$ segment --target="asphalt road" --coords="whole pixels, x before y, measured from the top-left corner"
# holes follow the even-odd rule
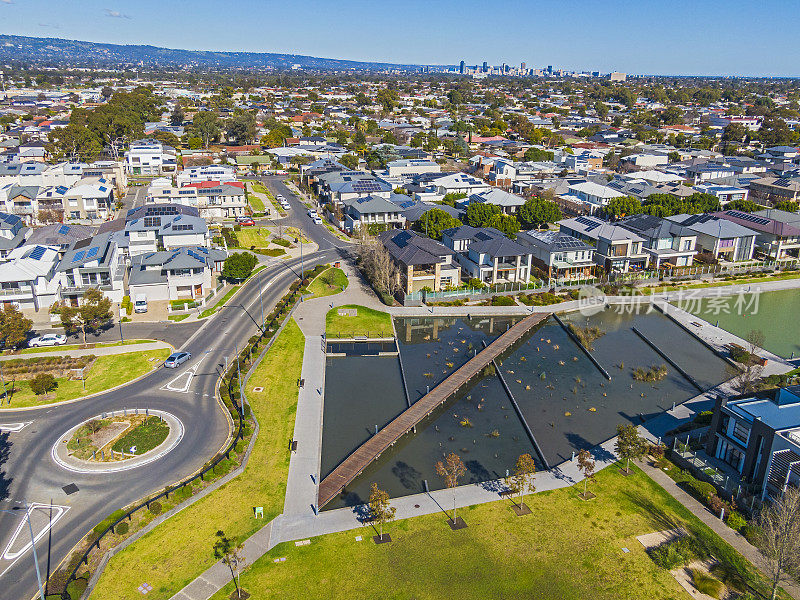
[[[0,425],[30,421],[20,432],[0,433],[0,509],[18,508],[26,501],[70,507],[68,511],[36,545],[43,577],[55,568],[81,538],[108,514],[196,471],[222,447],[228,435],[228,421],[214,397],[214,388],[227,356],[231,357],[257,329],[262,299],[265,313],[273,307],[300,273],[300,258],[289,260],[276,259],[244,286],[230,304],[202,325],[126,324],[125,335],[163,339],[192,354],[192,359],[177,369],[160,368],[123,388],[74,403],[25,411],[0,411]],[[124,409],[158,409],[170,412],[183,422],[185,434],[178,446],[163,457],[147,465],[114,474],[78,474],[62,469],[51,459],[51,449],[61,435],[73,426],[102,413]],[[17,529],[24,520],[24,511],[0,512],[0,599],[28,599],[37,591],[31,551],[24,552],[14,561],[6,559],[5,549],[16,533],[27,535],[27,528]],[[263,178],[268,187],[290,200],[292,225],[300,226],[319,247],[319,251],[305,257],[305,269],[344,257],[343,243],[323,226],[315,225],[306,215],[306,207],[276,178]],[[172,387],[183,388],[188,372],[193,372],[186,392],[164,389],[172,381],[183,378]],[[118,328],[99,335],[98,339],[118,339]],[[79,491],[69,494],[62,487],[75,483]],[[159,335],[159,328],[171,333]]]

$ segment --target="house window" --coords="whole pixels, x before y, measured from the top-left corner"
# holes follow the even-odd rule
[[[91,274],[87,273],[82,273],[81,275],[82,279],[82,283],[85,285],[91,285],[93,282],[91,276]]]
[[[745,444],[746,444],[749,435],[750,429],[744,424],[740,421],[736,420],[734,424],[734,428],[732,433],[733,437]]]
[[[684,251],[688,251],[691,250],[691,240],[684,240],[683,245],[683,249]]]

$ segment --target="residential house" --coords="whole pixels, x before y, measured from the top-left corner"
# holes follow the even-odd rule
[[[125,168],[129,174],[134,175],[154,176],[175,173],[177,169],[177,150],[154,139],[149,138],[132,142],[129,149],[124,155]]]
[[[434,178],[429,181],[429,186],[438,194],[443,196],[449,193],[465,193],[468,195],[491,190],[491,186],[483,181],[465,173],[457,173],[445,174]]]
[[[717,396],[705,450],[707,454],[728,465],[740,475],[742,481],[762,488],[762,497],[776,497],[785,490],[787,485],[800,486],[800,386],[795,385],[761,392],[741,398],[729,399],[723,396]]]
[[[139,254],[132,258],[128,282],[128,292],[131,297],[144,293],[149,301],[191,299],[202,299],[215,287],[215,275],[221,271],[227,252],[201,246],[189,247]]]
[[[176,183],[179,188],[191,183],[210,181],[221,183],[228,183],[237,181],[236,169],[234,167],[217,164],[188,167],[176,175]]]
[[[697,247],[700,252],[710,255],[714,259],[732,262],[752,260],[755,247],[756,232],[746,227],[711,214],[700,214],[696,215],[680,214],[668,217],[666,219],[681,226],[683,235],[690,235],[693,231],[697,236]]]
[[[57,269],[59,262],[59,252],[57,247],[34,245],[27,245],[12,249],[0,267],[0,302],[5,306],[10,304],[22,310],[40,311],[40,309],[49,310],[50,306],[59,299],[60,284],[57,275]]]
[[[590,214],[594,214],[599,209],[607,205],[610,199],[624,196],[626,195],[606,185],[602,185],[591,181],[582,181],[568,186],[568,190],[566,194],[562,196],[578,203],[584,204],[588,209]]]
[[[61,300],[76,307],[88,288],[99,288],[114,303],[120,303],[124,294],[123,283],[126,270],[125,257],[118,244],[119,232],[108,232],[76,242],[65,252],[58,268],[61,285]]]
[[[398,268],[397,283],[405,295],[424,290],[439,291],[451,286],[457,286],[460,282],[460,267],[454,262],[455,252],[439,242],[409,230],[391,230],[380,233],[378,237],[389,253]]]
[[[31,230],[26,240],[26,245],[37,245],[54,246],[58,248],[62,256],[74,243],[93,237],[97,232],[97,228],[92,226],[77,224],[59,224],[57,223],[35,228]]]
[[[664,267],[679,267],[692,265],[694,257],[697,252],[696,248],[697,238],[696,234],[686,231],[676,224],[656,216],[642,214],[640,215],[631,215],[621,220],[616,224],[644,238],[643,250],[650,255],[649,266],[653,269],[658,269]]]
[[[580,216],[562,220],[557,223],[561,232],[584,241],[595,247],[594,259],[596,264],[602,267],[609,272],[628,272],[632,270],[642,270],[647,268],[650,255],[644,248],[645,239],[639,235],[621,226],[608,223],[592,216]]]
[[[126,256],[133,257],[142,254],[185,247],[210,247],[211,239],[205,219],[199,217],[197,209],[180,205],[162,204],[160,205],[147,205],[129,211],[124,224],[124,240],[119,241],[126,250]]]
[[[754,214],[733,210],[712,213],[723,219],[736,223],[756,232],[756,249],[768,259],[798,258],[800,254],[800,223],[794,226],[782,221],[758,214]],[[795,216],[800,218],[800,214]]]
[[[26,238],[31,232],[30,228],[26,227],[22,219],[15,215],[11,215],[4,213],[0,213],[0,262],[7,260],[11,251],[24,244]]]
[[[477,228],[466,225],[445,230],[442,234],[442,241],[445,246],[456,252],[456,259],[467,277],[477,279],[486,284],[493,285],[498,283],[515,282],[527,283],[530,279],[532,258],[532,251],[521,244],[511,240],[495,228]]]
[[[103,178],[84,178],[71,188],[65,191],[62,199],[64,214],[67,218],[94,221],[108,219],[113,215],[114,206],[113,186]]]
[[[694,186],[694,190],[700,193],[710,194],[717,197],[722,207],[726,206],[729,202],[736,201],[746,201],[748,198],[748,190],[746,189],[734,186],[713,184],[700,184]]]
[[[752,180],[749,185],[750,199],[758,203],[770,206],[783,201],[789,201],[796,202],[800,201],[800,177],[783,177],[767,176]]]
[[[488,190],[472,194],[465,199],[455,202],[459,208],[466,208],[469,204],[476,203],[482,203],[494,205],[499,207],[502,213],[507,214],[515,214],[522,205],[526,202],[525,198],[502,190],[497,188],[492,188]]]
[[[216,181],[189,183],[182,187],[174,187],[164,181],[154,181],[147,190],[146,202],[156,204],[168,203],[192,207],[197,209],[201,217],[211,219],[233,218],[245,215],[247,210],[247,201],[243,184],[238,182],[221,183]]]
[[[351,198],[343,201],[344,229],[349,232],[355,231],[363,226],[373,230],[382,230],[403,227],[405,223],[405,219],[403,215],[403,208],[389,199],[375,195],[367,195],[367,196]],[[393,194],[394,197],[401,196],[403,200],[409,198],[398,194]]]
[[[319,194],[322,201],[340,205],[348,200],[369,196],[376,196],[389,199],[393,188],[383,181],[363,171],[333,171],[322,175],[318,178]]]
[[[441,173],[441,166],[433,161],[422,159],[399,159],[387,163],[387,175],[390,177],[395,177],[415,174],[428,173]]]
[[[590,277],[594,263],[594,247],[578,239],[563,233],[549,230],[545,231],[532,230],[527,232],[519,232],[516,242],[529,248],[532,254],[532,265],[544,272],[547,278],[569,279]]]

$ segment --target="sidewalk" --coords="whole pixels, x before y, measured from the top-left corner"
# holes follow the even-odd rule
[[[742,535],[727,526],[724,522],[707,510],[705,506],[681,489],[668,475],[644,462],[638,460],[636,464],[654,481],[658,484],[674,498],[683,505],[706,525],[762,572],[766,573],[765,559],[756,548],[749,543]],[[783,589],[794,598],[800,599],[800,586],[797,582],[785,580],[782,584]]]
[[[31,353],[23,353],[12,355],[6,355],[0,356],[0,361],[6,361],[20,359],[29,359],[41,357],[66,356],[71,357],[77,357],[91,355],[100,356],[104,356],[162,349],[173,349],[171,345],[160,341],[156,341],[146,343],[117,346],[103,346],[86,349],[60,350],[46,351]]]

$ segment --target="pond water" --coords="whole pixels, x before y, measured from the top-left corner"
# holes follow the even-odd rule
[[[712,324],[719,322],[720,327],[738,336],[744,338],[751,330],[761,330],[765,336],[765,349],[787,358],[793,354],[800,355],[800,321],[797,316],[800,312],[800,290],[781,290],[752,294],[745,294],[722,297],[687,300],[676,304],[681,308],[698,316]]]
[[[507,352],[499,364],[501,373],[551,467],[571,458],[572,451],[592,447],[612,437],[619,422],[638,423],[696,395],[698,391],[670,365],[663,380],[651,383],[634,381],[632,370],[667,363],[630,329],[635,326],[706,388],[724,381],[726,363],[660,313],[643,315],[617,314],[610,310],[589,317],[588,325],[598,327],[606,333],[592,342],[592,354],[613,378],[608,382],[554,319],[547,319]],[[433,465],[451,451],[459,454],[469,470],[460,483],[482,482],[504,477],[522,453],[530,453],[543,467],[497,375],[489,371],[417,426],[416,432],[405,435],[347,487],[346,494],[329,503],[325,509],[356,505],[367,501],[372,481],[394,497],[423,492],[425,480],[431,490],[445,487]],[[323,477],[371,435],[407,407],[398,357],[349,356],[327,359],[321,473]],[[483,347],[516,321],[509,318],[417,318],[395,320],[400,353],[411,402],[415,402]],[[586,316],[576,314],[564,316],[564,321],[587,326]]]

